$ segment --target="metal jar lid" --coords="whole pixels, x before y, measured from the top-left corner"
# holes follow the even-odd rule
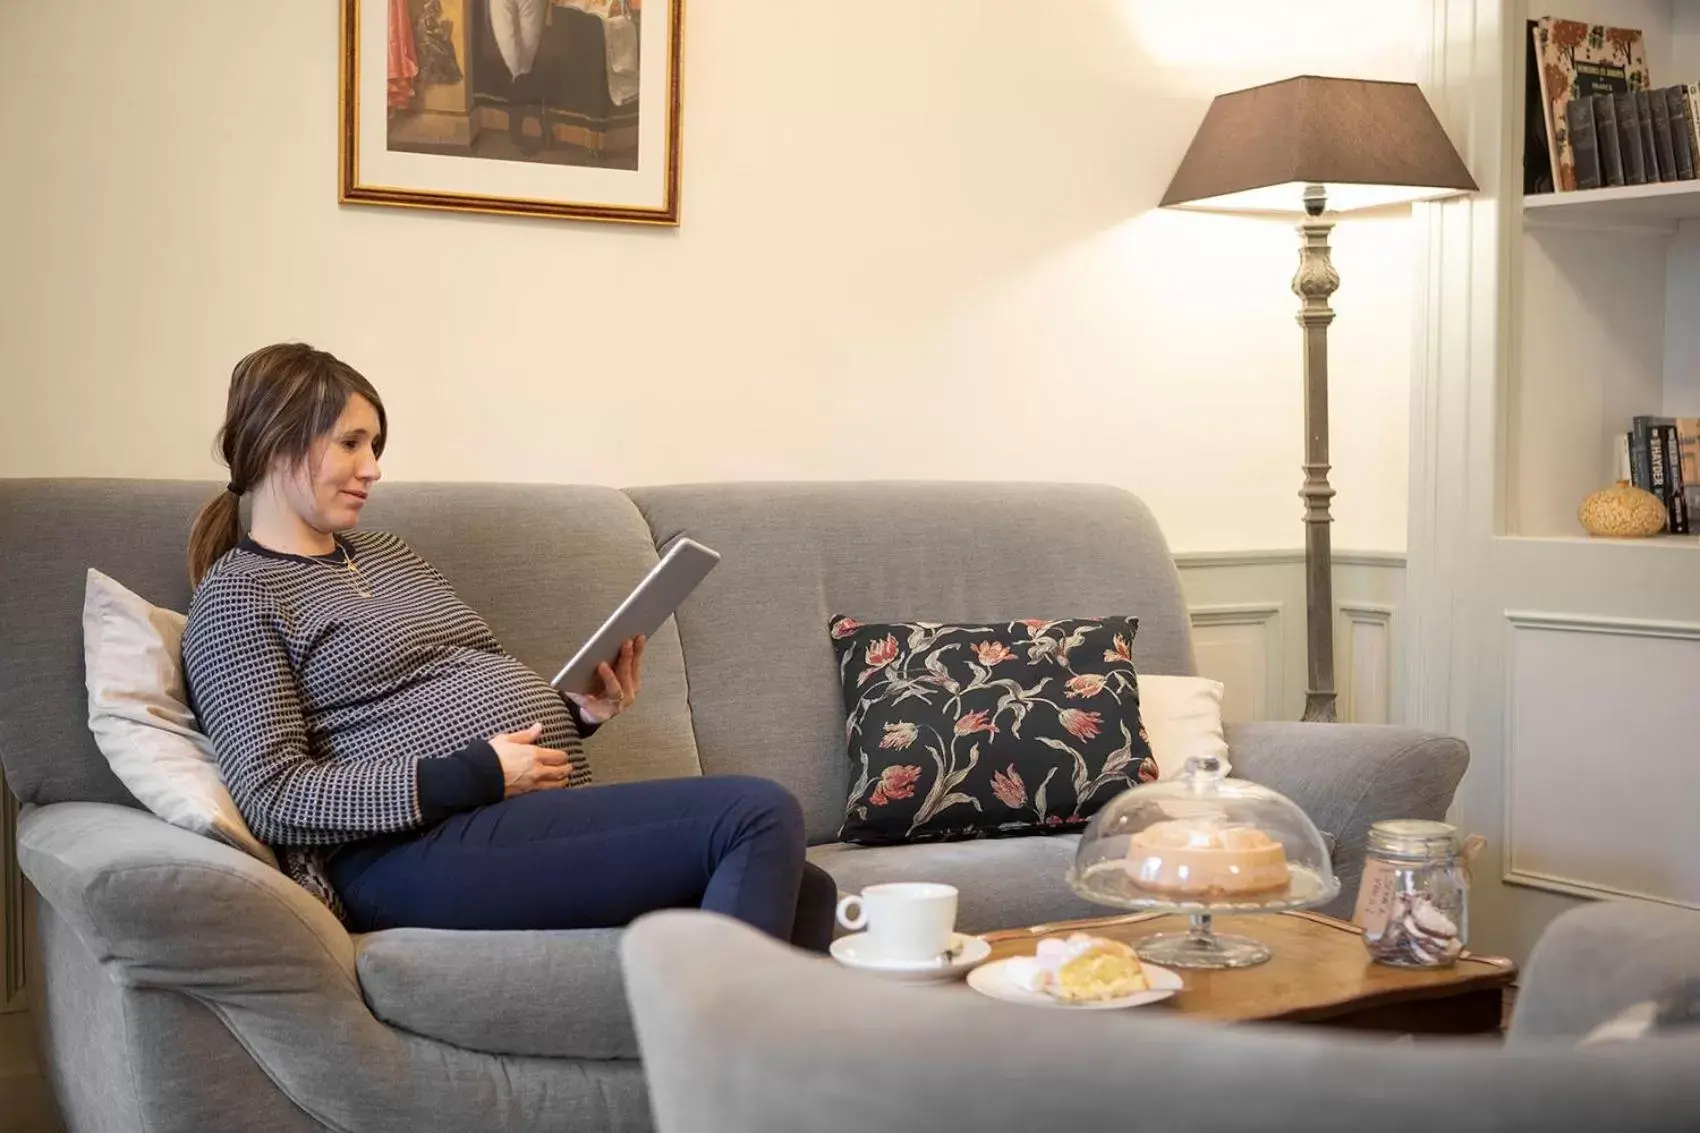
[[[1373,823],[1367,835],[1367,848],[1370,852],[1400,857],[1419,858],[1444,857],[1456,855],[1460,849],[1456,827],[1443,822],[1422,820],[1400,819]]]

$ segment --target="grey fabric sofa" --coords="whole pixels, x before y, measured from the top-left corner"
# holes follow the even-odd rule
[[[1290,1026],[1207,1024],[1147,1009],[1068,1014],[987,1000],[962,985],[900,986],[781,948],[734,922],[703,912],[665,912],[640,918],[623,940],[628,985],[661,1133],[799,1133],[812,1130],[907,1133],[1130,1129],[1185,1133],[1247,1133],[1270,1130],[1400,1133],[1541,1131],[1545,1133],[1676,1133],[1700,1126],[1700,1025],[1628,1043],[1579,1045],[1576,1040],[1627,1007],[1700,973],[1700,914],[1685,909],[1615,902],[1566,913],[1543,934],[1522,981],[1508,1041],[1442,1040],[1403,1045]]]
[[[24,805],[18,859],[40,894],[38,1024],[49,1076],[70,1126],[79,1130],[516,1129],[647,1130],[649,1105],[618,969],[618,931],[504,934],[399,930],[355,938],[298,886],[242,853],[153,819],[111,774],[86,728],[80,622],[85,567],[99,568],[158,604],[187,608],[184,548],[189,521],[214,484],[146,481],[0,481],[0,761]],[[1122,610],[1141,617],[1135,660],[1147,672],[1192,673],[1189,625],[1175,566],[1151,514],[1127,492],[1080,485],[863,484],[689,486],[632,490],[560,486],[384,484],[366,523],[400,532],[446,574],[521,660],[550,671],[656,560],[654,547],[682,529],[723,552],[724,563],[651,645],[643,703],[588,745],[599,781],[734,772],[772,776],[802,800],[815,859],[848,891],[891,877],[940,879],[962,888],[961,925],[971,931],[1093,913],[1061,884],[1074,839],[1037,838],[872,850],[833,844],[848,780],[828,616],[984,620]],[[1441,816],[1468,761],[1461,742],[1403,729],[1273,723],[1229,729],[1236,772],[1291,795],[1335,841],[1349,906],[1368,823],[1387,816]]]

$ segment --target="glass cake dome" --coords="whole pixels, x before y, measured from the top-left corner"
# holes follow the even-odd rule
[[[1190,915],[1189,930],[1146,937],[1134,946],[1141,957],[1159,965],[1193,968],[1243,967],[1269,959],[1268,947],[1248,937],[1217,934],[1211,929],[1213,916],[1284,911],[1324,904],[1340,892],[1327,846],[1315,825],[1297,805],[1275,791],[1244,780],[1227,778],[1219,758],[1194,757],[1180,775],[1127,790],[1107,803],[1086,826],[1066,880],[1072,889],[1087,900],[1124,909]]]

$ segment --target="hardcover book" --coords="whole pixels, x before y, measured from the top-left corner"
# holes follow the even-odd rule
[[[1611,96],[1618,129],[1625,185],[1639,185],[1646,182],[1642,140],[1633,94],[1629,92],[1623,92]]]
[[[1596,143],[1600,159],[1603,180],[1606,187],[1626,185],[1621,143],[1621,137],[1616,116],[1615,94],[1599,94],[1592,97]]]
[[[1682,84],[1663,88],[1667,104],[1672,136],[1672,143],[1678,180],[1695,179],[1696,173],[1692,128],[1688,104],[1687,88]]]
[[[1666,465],[1665,499],[1668,517],[1667,529],[1670,533],[1686,535],[1691,533],[1691,528],[1684,481],[1681,470],[1677,429],[1674,423],[1666,422],[1658,427],[1659,442],[1664,454]]]
[[[1577,189],[1593,189],[1603,185],[1603,172],[1594,119],[1592,97],[1576,97],[1569,102],[1566,112],[1569,138],[1573,156]]]
[[[1700,417],[1677,417],[1675,421],[1679,456],[1678,465],[1684,485],[1684,492],[1691,528],[1695,522],[1695,516],[1700,513]]]
[[[1640,414],[1633,419],[1630,441],[1635,484],[1660,498],[1667,510],[1667,531],[1673,534],[1688,534],[1690,530],[1689,511],[1681,465],[1681,427],[1678,419]]]
[[[1667,165],[1661,165],[1652,109],[1651,94],[1646,88],[1632,92],[1637,111],[1637,116],[1642,138],[1646,179],[1649,184],[1672,179],[1672,172]]]
[[[1686,116],[1690,133],[1691,153],[1698,173],[1700,173],[1700,83],[1690,83],[1683,86],[1686,105]]]
[[[1653,115],[1655,137],[1661,181],[1673,181],[1681,179],[1680,164],[1676,155],[1673,126],[1669,111],[1669,104],[1663,89],[1649,91],[1648,95]]]

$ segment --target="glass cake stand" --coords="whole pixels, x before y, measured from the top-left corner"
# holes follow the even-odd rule
[[[1153,935],[1134,944],[1139,957],[1161,966],[1213,969],[1247,967],[1269,959],[1269,947],[1246,936],[1217,933],[1212,925],[1215,917],[1288,911],[1325,904],[1341,890],[1320,831],[1296,804],[1274,791],[1243,780],[1227,778],[1217,757],[1194,757],[1179,776],[1127,790],[1104,806],[1085,828],[1066,881],[1077,894],[1095,903],[1131,910],[1187,915],[1192,919],[1187,931]]]

